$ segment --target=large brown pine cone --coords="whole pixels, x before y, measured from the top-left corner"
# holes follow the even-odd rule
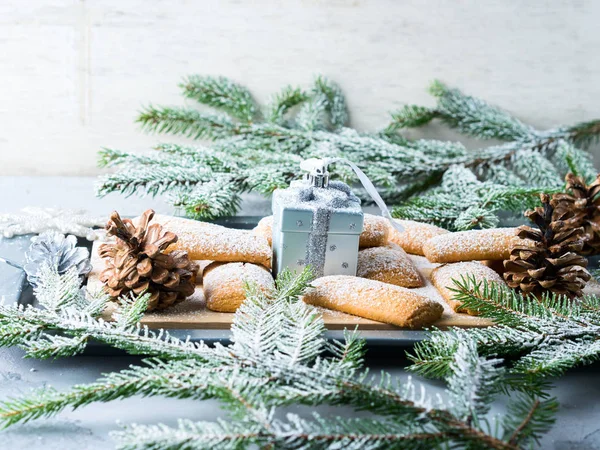
[[[554,212],[556,218],[571,213],[571,215],[566,222],[573,227],[583,227],[584,232],[583,237],[585,241],[582,250],[579,252],[584,255],[595,255],[600,253],[600,194],[600,173],[595,181],[588,186],[583,178],[570,173],[566,177],[566,193],[554,194],[551,202],[554,207]]]
[[[537,225],[539,230],[525,225],[518,228],[517,234],[521,239],[516,242],[512,249],[510,259],[504,262],[505,270],[504,277],[509,287],[521,289],[522,293],[540,295],[548,291],[565,295],[571,298],[581,296],[583,287],[591,277],[587,269],[587,259],[579,254],[584,244],[583,233],[583,228],[573,228],[569,223],[570,216],[566,213],[557,216],[547,194],[541,194],[543,206],[524,214]]]
[[[116,236],[116,242],[103,244],[99,248],[99,255],[105,259],[106,269],[100,274],[100,280],[105,283],[105,289],[111,297],[116,298],[130,292],[137,294],[147,292],[151,294],[148,304],[148,310],[167,308],[191,295],[195,289],[195,280],[198,270],[198,265],[189,259],[187,252],[183,251],[165,252],[168,246],[177,241],[177,237],[174,233],[164,230],[160,224],[149,224],[155,214],[152,209],[141,214],[137,228],[131,219],[122,219],[117,212],[113,212],[106,226],[108,236]]]

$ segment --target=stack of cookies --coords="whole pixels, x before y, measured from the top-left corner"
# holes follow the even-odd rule
[[[486,281],[504,284],[502,278],[494,269],[501,270],[503,260],[508,258],[515,233],[515,228],[505,228],[451,233],[433,225],[407,220],[397,220],[404,228],[405,232],[398,232],[382,217],[365,214],[364,230],[360,237],[357,277],[329,276],[318,279],[313,282],[314,289],[305,296],[305,302],[404,327],[421,327],[429,325],[441,316],[442,308],[439,303],[421,294],[418,289],[428,281],[423,278],[428,277],[446,303],[456,312],[475,313],[461,309],[462,305],[455,297],[453,280],[459,280],[463,277],[473,278],[478,282]],[[265,217],[254,230],[254,234],[271,240],[272,217]],[[429,272],[419,271],[414,262],[423,257],[427,259],[428,266],[434,268]]]
[[[462,312],[460,303],[454,297],[452,280],[469,275],[479,281],[486,280],[503,284],[502,278],[492,268],[495,262],[508,258],[515,229],[498,229],[452,233],[435,226],[406,220],[397,220],[406,230],[398,233],[383,217],[365,214],[364,229],[360,237],[357,276],[327,276],[314,280],[304,298],[307,303],[402,327],[420,328],[433,324],[443,315],[443,306],[422,288],[425,284],[434,286],[448,305],[458,312]],[[184,250],[200,265],[199,279],[202,283],[207,309],[220,312],[235,312],[245,298],[246,284],[250,283],[268,293],[274,286],[271,265],[272,216],[263,218],[252,232],[226,228],[218,225],[175,217],[156,215],[154,220],[178,236],[178,241],[169,247],[167,251]],[[424,259],[433,270],[428,271],[414,263]]]

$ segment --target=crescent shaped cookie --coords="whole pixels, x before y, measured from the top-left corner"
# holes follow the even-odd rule
[[[359,247],[364,248],[380,246],[386,245],[388,241],[389,229],[388,219],[383,217],[370,214],[364,214],[364,223],[362,232],[359,239]]]
[[[357,272],[358,277],[365,278],[404,287],[413,288],[423,286],[423,281],[417,269],[407,254],[400,246],[393,244],[386,245],[388,246],[367,248],[359,251],[358,255]]]
[[[515,239],[516,228],[495,228],[497,229],[474,230],[443,234],[434,237],[430,239],[424,244],[423,249],[424,254],[430,262],[445,263],[478,260],[503,260],[509,258],[513,240]]]
[[[393,219],[398,223],[404,227],[404,231],[400,232],[394,228],[390,226],[390,230],[389,241],[401,246],[407,253],[424,256],[423,246],[426,241],[438,235],[449,233],[448,231],[434,225],[408,220]]]
[[[474,277],[476,282],[481,282],[485,280],[489,283],[494,282],[500,285],[505,285],[503,279],[493,270],[485,265],[478,262],[460,262],[458,263],[446,264],[436,268],[431,272],[431,281],[440,293],[445,301],[457,312],[466,312],[472,315],[477,315],[472,311],[462,309],[462,303],[455,299],[456,293],[450,289],[457,288],[453,280],[461,281],[461,277]]]
[[[161,215],[156,215],[154,220],[178,236],[178,241],[167,248],[169,252],[177,250],[186,250],[192,260],[208,260],[224,262],[246,262],[260,264],[270,268],[272,251],[266,239],[244,230],[232,229],[217,225],[183,218]]]
[[[203,276],[203,286],[206,303],[208,309],[219,312],[235,312],[246,298],[245,283],[255,283],[263,292],[268,292],[274,288],[274,282],[271,273],[263,266],[247,263],[213,263],[205,268]]]
[[[408,289],[373,280],[341,275],[334,275],[317,279],[311,283],[313,288],[304,295],[303,299],[307,303],[402,327],[413,328],[420,328],[431,324],[441,317],[443,310],[442,305],[424,296],[412,292]]]

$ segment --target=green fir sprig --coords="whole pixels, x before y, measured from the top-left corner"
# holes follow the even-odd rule
[[[214,112],[179,106],[150,106],[143,110],[137,120],[144,130],[212,141],[211,147],[169,147],[171,152],[159,156],[112,150],[113,154],[101,153],[100,164],[117,168],[117,172],[100,178],[96,194],[103,196],[115,191],[129,196],[133,193],[166,194],[187,214],[198,219],[210,219],[238,211],[240,194],[251,190],[267,194],[300,176],[297,162],[303,158],[332,156],[346,158],[359,165],[378,186],[384,198],[395,210],[398,217],[427,221],[455,230],[495,226],[499,212],[508,210],[519,213],[538,198],[539,193],[561,189],[565,174],[575,168],[589,179],[597,174],[590,156],[584,149],[597,141],[600,134],[600,120],[539,131],[501,109],[437,82],[429,89],[439,103],[433,108],[409,104],[392,114],[392,121],[384,131],[377,133],[360,133],[348,127],[349,117],[347,103],[339,86],[323,76],[317,76],[310,90],[288,86],[274,95],[264,108],[257,105],[246,88],[226,78],[192,75],[181,82],[184,96],[218,111]],[[464,134],[481,139],[500,139],[505,143],[468,151],[461,143],[424,140],[410,141],[399,133],[405,128],[425,125],[432,120],[440,120]],[[461,192],[468,197],[447,195],[444,185],[456,182],[466,169],[473,174],[483,188]],[[334,175],[350,182],[357,182],[347,171],[334,168]],[[480,194],[483,189],[493,193],[493,202]],[[424,210],[437,211],[438,217],[424,217]],[[216,185],[220,188],[219,195],[213,195]],[[212,163],[202,157],[206,154],[211,156]],[[520,208],[514,199],[524,200]],[[357,189],[366,201],[372,200]]]
[[[121,299],[114,321],[105,322],[98,316],[109,298],[101,292],[92,296],[81,291],[79,279],[73,271],[61,276],[52,267],[44,267],[36,293],[43,308],[0,305],[0,345],[19,345],[29,357],[48,358],[70,356],[81,352],[92,338],[136,354],[146,354],[143,364],[108,374],[91,384],[78,385],[64,392],[48,387],[0,402],[0,421],[5,426],[53,416],[66,409],[78,408],[97,402],[108,402],[139,395],[219,401],[227,412],[226,418],[200,423],[181,420],[176,428],[163,425],[129,425],[114,434],[118,447],[124,449],[168,448],[172,449],[237,448],[265,448],[429,449],[445,446],[479,449],[516,449],[528,447],[539,439],[553,424],[557,401],[528,396],[510,398],[507,417],[489,417],[490,406],[503,391],[504,370],[499,359],[481,357],[477,352],[478,341],[463,339],[457,344],[448,375],[447,402],[432,397],[409,381],[402,383],[385,373],[373,377],[363,368],[364,343],[357,333],[346,333],[345,341],[326,341],[323,319],[318,311],[300,300],[313,276],[309,268],[297,276],[287,271],[281,274],[273,291],[265,292],[253,285],[247,285],[247,298],[235,315],[232,331],[232,345],[210,347],[175,338],[164,332],[154,332],[138,324],[148,301],[146,295]],[[352,418],[314,415],[305,418],[285,411],[295,405],[336,405],[367,412],[368,416]]]
[[[466,338],[473,339],[480,355],[510,358],[511,363],[507,374],[517,377],[524,391],[535,391],[546,386],[547,379],[559,376],[573,367],[600,360],[600,297],[593,296],[574,301],[556,294],[546,294],[540,299],[523,295],[507,287],[494,283],[476,282],[474,278],[462,278],[454,281],[455,299],[468,309],[477,312],[483,317],[493,319],[495,326],[479,329],[440,331],[432,331],[429,339],[418,343],[410,357],[414,363],[411,370],[424,376],[444,378],[453,371],[452,365],[459,343]]]

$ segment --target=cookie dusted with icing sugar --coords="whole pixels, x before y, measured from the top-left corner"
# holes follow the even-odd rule
[[[245,283],[254,284],[265,292],[271,291],[274,287],[274,281],[270,272],[263,266],[247,263],[213,263],[205,268],[203,276],[203,287],[207,308],[214,311],[221,312],[235,312],[246,298]]]
[[[272,247],[272,236],[273,216],[266,216],[260,220],[255,228],[253,228],[252,233],[257,236],[260,236],[266,239]]]
[[[383,247],[373,247],[360,250],[358,254],[357,273],[358,277],[365,278],[404,287],[412,288],[421,287],[424,285],[420,274],[406,252],[399,246],[393,243]]]
[[[445,301],[457,312],[466,312],[472,315],[477,315],[472,311],[462,309],[462,302],[456,299],[456,292],[452,291],[456,286],[453,280],[462,281],[461,277],[468,278],[474,278],[477,283],[481,283],[485,280],[489,283],[493,282],[501,285],[505,285],[505,283],[498,273],[480,262],[460,262],[458,263],[446,264],[434,269],[431,274],[431,280],[433,284],[440,293]]]
[[[436,236],[449,233],[448,231],[434,225],[408,220],[393,219],[405,229],[401,233],[390,225],[389,227],[389,242],[395,243],[404,249],[407,253],[424,256],[423,246],[426,241]]]
[[[190,259],[199,260],[207,260],[225,262],[246,262],[258,264],[270,268],[272,251],[270,245],[264,237],[257,236],[248,231],[232,229],[217,225],[183,218],[161,215],[156,215],[153,220],[161,225],[178,236],[178,241],[167,248],[169,252],[177,250],[184,250],[188,252]]]
[[[474,230],[443,234],[433,237],[426,242],[423,247],[423,252],[429,261],[439,263],[443,263],[480,260],[503,260],[509,258],[513,240],[516,239],[516,228],[495,228],[497,229]]]
[[[408,289],[374,280],[342,275],[325,276],[315,280],[310,284],[314,287],[306,293],[303,298],[306,303],[402,327],[409,328],[419,328],[430,325],[441,317],[443,310],[442,305],[426,297],[412,292]]]
[[[364,221],[363,230],[359,238],[359,248],[365,248],[383,246],[387,245],[389,234],[389,224],[387,219],[383,217],[370,214],[364,214]]]

